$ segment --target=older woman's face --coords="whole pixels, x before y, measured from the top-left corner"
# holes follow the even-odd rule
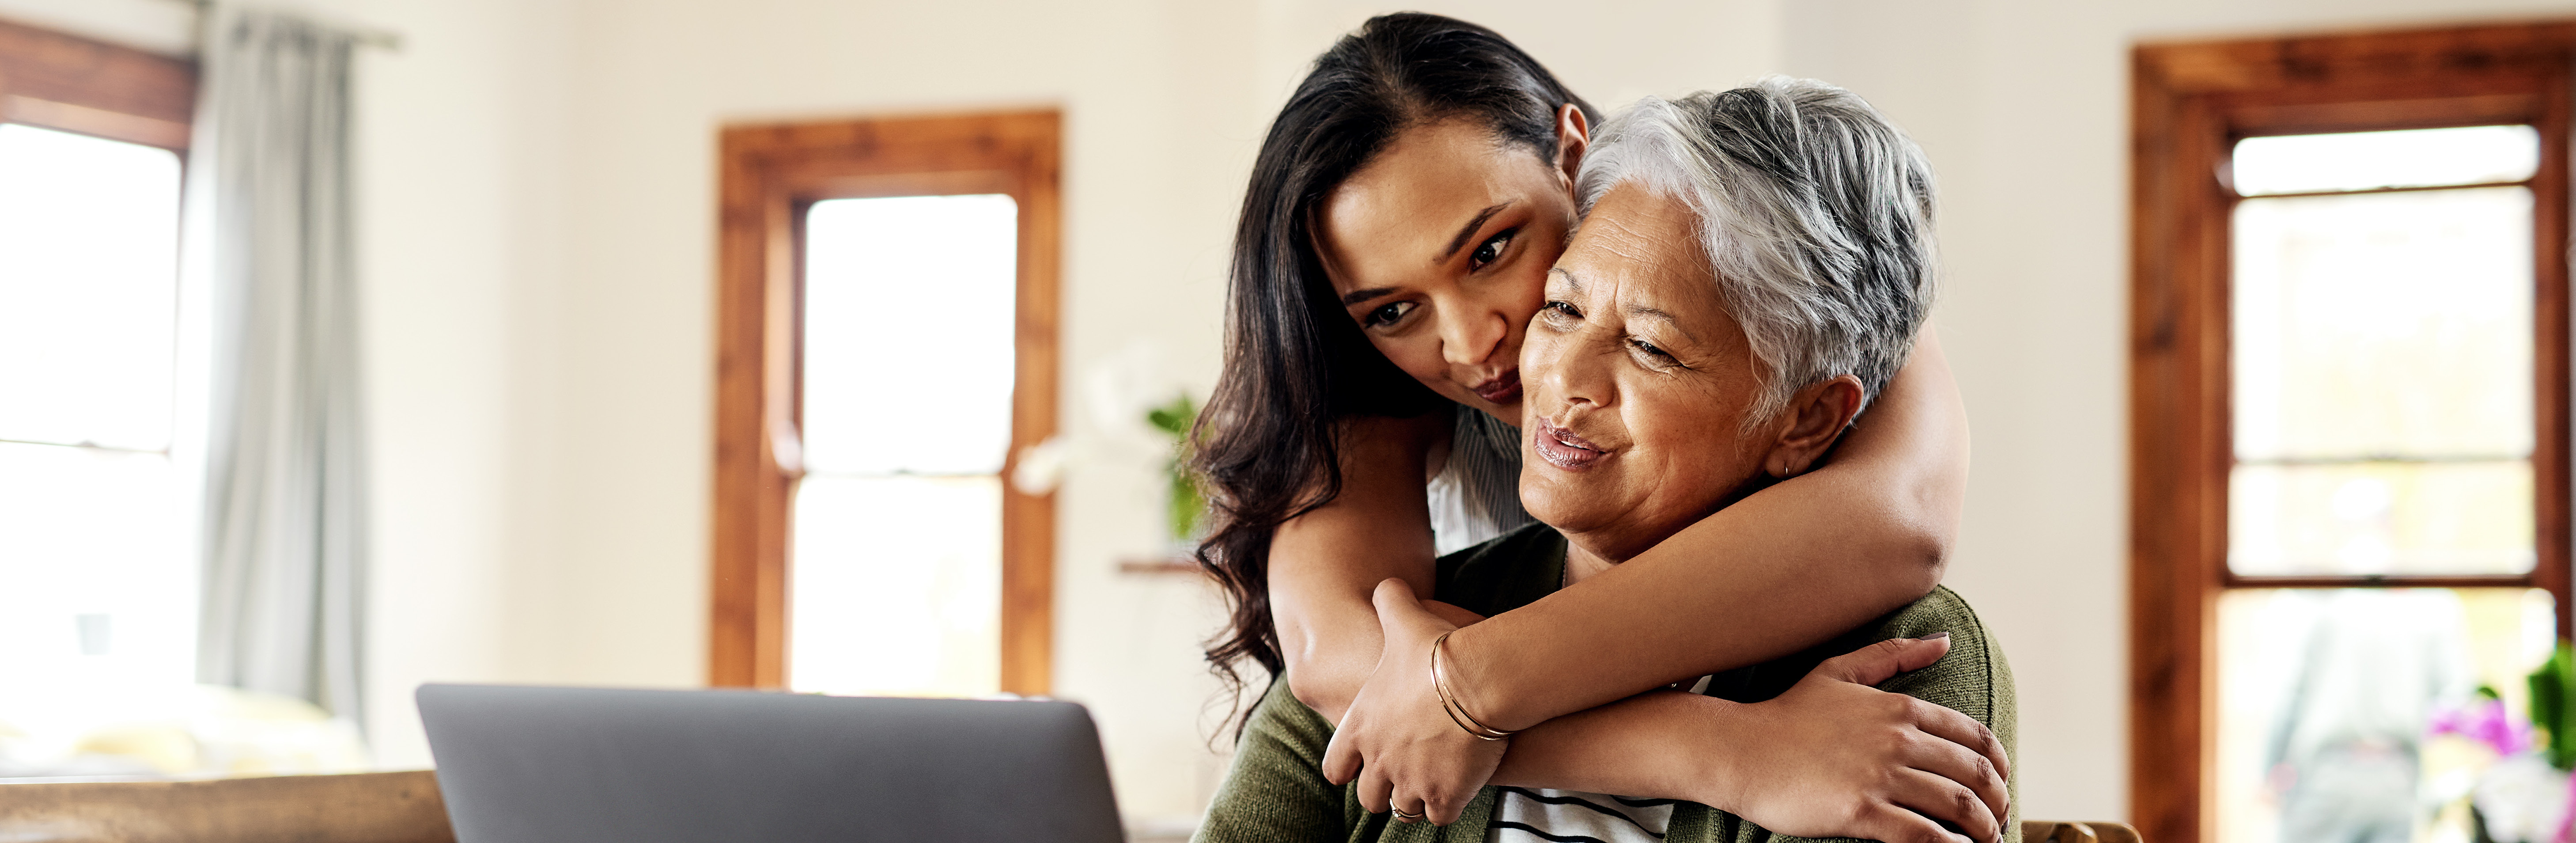
[[[1762,466],[1778,433],[1766,424],[1747,436],[1743,422],[1759,398],[1759,373],[1747,337],[1725,306],[1696,240],[1693,213],[1682,203],[1630,184],[1613,188],[1597,203],[1546,282],[1544,304],[1527,330],[1521,364],[1527,390],[1521,494],[1528,512],[1609,561],[1622,561],[1723,506]]]

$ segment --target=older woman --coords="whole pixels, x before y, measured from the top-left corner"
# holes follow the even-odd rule
[[[1587,219],[1554,270],[1521,356],[1527,393],[1523,502],[1540,523],[1440,559],[1435,598],[1483,617],[1528,605],[1573,582],[1601,574],[1764,485],[1811,469],[1904,361],[1929,299],[1928,174],[1913,146],[1856,96],[1817,82],[1772,79],[1750,88],[1640,104],[1607,125],[1580,179]],[[1454,627],[1423,608],[1399,579],[1379,588],[1387,655],[1341,725],[1343,735],[1278,685],[1256,709],[1228,779],[1200,832],[1200,840],[1737,840],[1846,830],[1850,818],[1814,816],[1812,793],[1854,786],[1886,789],[1891,803],[1920,810],[1979,798],[1963,786],[1986,759],[1958,748],[2013,740],[2013,688],[2002,654],[1966,603],[1945,588],[1811,651],[1618,702],[1706,722],[1713,739],[1696,744],[1637,742],[1623,768],[1590,770],[1582,792],[1519,777],[1535,761],[1625,733],[1587,734],[1579,712],[1539,739],[1518,739],[1478,718],[1475,676],[1436,670],[1441,635]],[[1904,709],[1929,739],[1907,775],[1860,783],[1806,780],[1792,759],[1850,752],[1835,713],[1893,709]],[[1866,834],[1895,843],[2016,838],[2007,810],[1992,827],[1945,830],[1920,817],[1882,817]]]

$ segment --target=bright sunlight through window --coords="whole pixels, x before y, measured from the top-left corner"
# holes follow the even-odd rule
[[[2534,176],[2539,164],[2539,138],[2536,130],[2526,124],[2368,132],[2254,137],[2237,143],[2232,168],[2237,193],[2247,196],[2409,187],[2517,182]]]
[[[17,711],[77,703],[63,689],[168,688],[193,682],[195,602],[194,507],[197,471],[172,455],[179,425],[176,261],[181,162],[167,150],[12,124],[0,126],[0,280],[0,702]]]
[[[828,200],[814,204],[806,217],[802,390],[805,475],[794,502],[788,680],[795,690],[855,694],[965,696],[999,691],[1002,468],[1010,445],[1015,356],[1017,206],[1008,195],[967,195]]]

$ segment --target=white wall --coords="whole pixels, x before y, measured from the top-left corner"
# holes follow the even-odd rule
[[[359,50],[356,118],[370,426],[376,507],[369,660],[370,734],[385,767],[427,767],[428,755],[409,693],[424,681],[556,681],[562,630],[552,588],[564,578],[552,549],[566,539],[555,520],[564,490],[551,484],[561,428],[545,377],[559,370],[558,276],[566,259],[560,166],[571,4],[525,0],[334,0],[292,5],[341,23],[395,33],[402,46]]]
[[[1160,352],[1185,383],[1213,381],[1225,239],[1252,148],[1305,62],[1341,31],[1394,4],[1309,0],[910,3],[870,0],[332,0],[307,7],[404,35],[402,51],[366,54],[360,114],[379,507],[375,736],[387,764],[426,762],[406,691],[433,678],[690,686],[702,680],[716,129],[725,122],[1049,104],[1067,113],[1066,431],[1093,444],[1113,442],[1083,403],[1087,380],[1109,358]],[[1495,26],[1603,106],[1783,71],[1829,79],[1868,96],[1921,139],[1941,174],[1948,289],[1938,319],[1976,423],[1975,475],[1962,552],[1951,578],[2000,633],[2020,678],[2023,812],[2044,817],[2125,817],[2125,65],[2134,39],[2571,12],[2576,1],[2362,0],[2051,2],[2044,0],[1678,0],[1585,6],[1515,1],[1416,4]],[[1124,810],[1138,817],[1191,815],[1219,772],[1206,744],[1217,717],[1195,644],[1217,621],[1212,599],[1192,581],[1115,574],[1115,559],[1157,548],[1152,467],[1103,444],[1070,474],[1061,496],[1058,691],[1093,706],[1109,743]],[[0,0],[0,14],[71,16],[86,0]]]
[[[193,53],[195,12],[189,4],[159,0],[0,0],[0,16],[17,23],[54,28],[170,56]]]

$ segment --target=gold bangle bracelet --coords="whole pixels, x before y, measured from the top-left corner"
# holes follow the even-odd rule
[[[1515,732],[1491,728],[1467,711],[1445,680],[1445,674],[1441,667],[1441,653],[1446,640],[1455,630],[1440,634],[1433,642],[1430,657],[1430,677],[1444,710],[1456,725],[1477,739],[1492,741],[1504,740]]]

